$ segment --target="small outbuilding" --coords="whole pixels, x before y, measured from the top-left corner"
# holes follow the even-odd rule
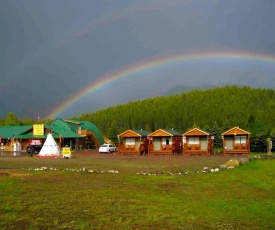
[[[245,155],[249,155],[250,153],[250,133],[238,127],[234,127],[229,130],[223,133],[222,132],[223,146],[223,154],[225,155],[236,154]]]
[[[183,134],[183,136],[184,154],[189,155],[211,155],[213,151],[213,146],[214,136],[198,128],[193,128],[193,129]]]
[[[173,130],[161,129],[160,129],[148,135],[149,141],[148,155],[171,155],[178,154],[182,153],[182,134],[179,133]]]
[[[118,135],[118,142],[119,140],[118,147],[118,154],[125,155],[143,155],[148,153],[148,145],[149,141],[147,137],[149,133],[148,131],[140,130],[128,130]]]

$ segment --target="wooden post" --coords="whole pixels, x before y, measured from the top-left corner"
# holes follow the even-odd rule
[[[267,138],[266,142],[267,148],[267,156],[270,157],[272,156],[271,147],[272,149],[272,143],[271,138]]]

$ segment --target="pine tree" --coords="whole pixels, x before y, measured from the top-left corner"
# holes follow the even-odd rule
[[[5,125],[8,126],[16,126],[20,124],[20,121],[19,120],[14,113],[10,112],[7,114],[7,116],[5,120]]]
[[[117,122],[114,120],[113,120],[111,125],[109,129],[108,130],[107,135],[109,139],[110,139],[113,144],[117,146],[118,144],[118,129]]]

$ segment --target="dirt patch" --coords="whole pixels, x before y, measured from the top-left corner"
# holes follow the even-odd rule
[[[7,172],[0,172],[0,177],[4,176],[8,176],[11,175]]]
[[[15,169],[13,170],[0,171],[0,177],[3,176],[14,176],[21,177],[25,177],[31,175],[28,173],[19,171]]]

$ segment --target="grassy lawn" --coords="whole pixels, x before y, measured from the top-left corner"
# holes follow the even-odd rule
[[[139,157],[119,156],[103,154],[75,154],[75,159],[41,159],[34,157],[0,157],[0,229],[275,229],[274,190],[275,160],[255,160],[235,168],[212,173],[199,173],[195,172],[205,167],[216,167],[235,157],[224,157],[220,156],[206,157],[185,157],[179,156],[167,157]],[[57,170],[36,171],[32,169],[43,166]],[[116,170],[120,173],[111,173],[107,170]],[[147,175],[151,173],[160,175]],[[146,175],[142,175],[145,171]]]

